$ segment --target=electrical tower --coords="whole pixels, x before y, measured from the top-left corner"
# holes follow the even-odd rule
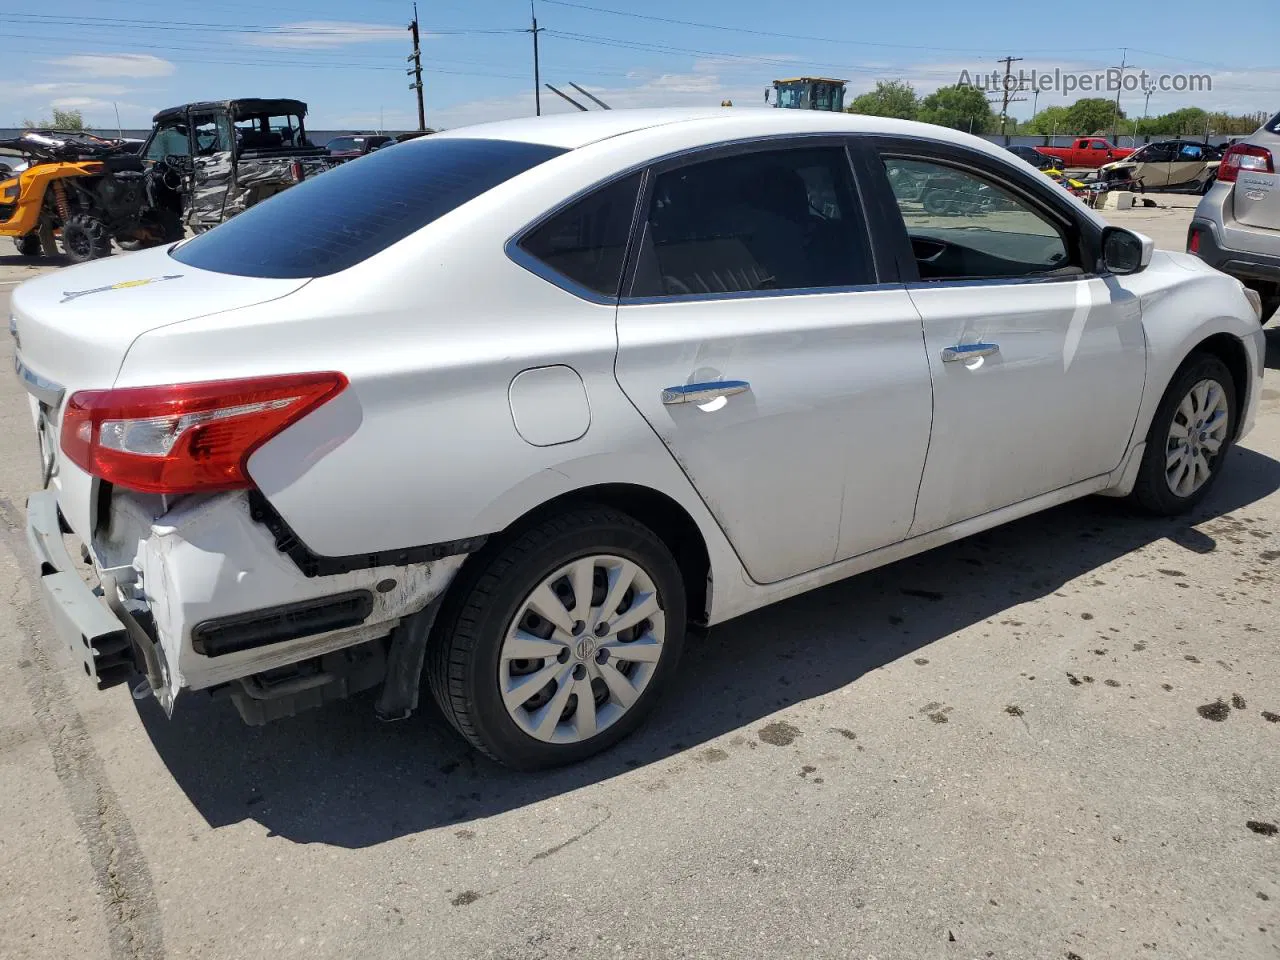
[[[426,131],[423,90],[419,26],[417,4],[414,2],[414,18],[407,29],[411,33],[413,45],[413,53],[406,59],[415,65],[405,73],[415,76],[415,82],[409,86],[416,91],[418,115],[418,131]]]

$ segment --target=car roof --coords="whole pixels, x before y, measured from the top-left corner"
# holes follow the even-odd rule
[[[637,135],[673,124],[705,127],[708,143],[761,136],[796,134],[888,134],[962,144],[997,156],[1005,150],[975,136],[951,129],[917,122],[839,112],[760,107],[755,108],[709,107],[700,109],[634,109],[583,112],[507,120],[456,128],[433,135],[437,138],[460,137],[520,141],[559,147],[572,150],[615,137]]]
[[[212,112],[229,111],[235,118],[256,114],[292,114],[305,117],[307,113],[307,103],[298,100],[290,99],[239,98],[229,100],[194,102],[163,109],[153,116],[153,123],[185,116],[186,112]]]

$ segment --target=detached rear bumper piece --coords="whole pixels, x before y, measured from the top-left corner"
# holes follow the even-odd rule
[[[85,674],[94,680],[100,690],[129,680],[145,661],[144,651],[135,650],[129,627],[105,605],[98,595],[82,580],[63,542],[63,528],[54,491],[44,491],[30,495],[27,504],[27,538],[39,567],[41,592],[56,636],[82,664]]]

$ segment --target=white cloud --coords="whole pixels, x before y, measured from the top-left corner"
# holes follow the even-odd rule
[[[76,54],[44,62],[72,70],[88,77],[112,77],[145,78],[169,76],[175,72],[175,65],[169,61],[149,54],[120,54]]]
[[[72,82],[42,82],[7,88],[6,94],[13,99],[54,96],[96,96],[103,97],[123,95],[129,92],[129,88],[115,85]]]
[[[253,46],[276,48],[320,48],[341,46],[358,43],[406,39],[408,34],[404,28],[393,26],[337,21],[308,21],[282,25],[265,32],[242,35],[244,42]]]

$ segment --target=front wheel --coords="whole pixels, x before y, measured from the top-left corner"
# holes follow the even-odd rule
[[[38,234],[33,232],[19,237],[14,237],[14,243],[18,253],[22,256],[27,257],[32,257],[39,256],[42,251],[42,245]]]
[[[651,530],[626,515],[605,507],[588,507],[553,516],[522,533],[468,571],[442,612],[426,665],[433,696],[453,726],[478,749],[506,765],[529,771],[579,761],[617,743],[639,725],[675,672],[682,649],[685,626],[685,594],[680,570],[667,547]]]
[[[1162,515],[1174,515],[1191,509],[1205,496],[1220,473],[1234,436],[1237,401],[1234,381],[1226,365],[1216,356],[1198,353],[1192,355],[1179,371],[1160,402],[1148,433],[1146,446],[1132,498],[1146,510]]]
[[[88,215],[80,214],[68,219],[62,228],[62,243],[65,255],[75,264],[110,255],[112,240],[105,224],[96,218]]]

